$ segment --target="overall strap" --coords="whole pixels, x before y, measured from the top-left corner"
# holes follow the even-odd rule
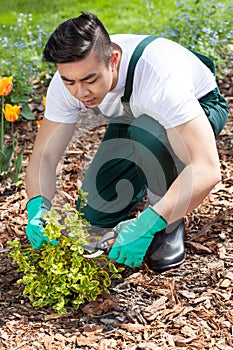
[[[133,86],[134,73],[136,65],[146,46],[151,42],[157,38],[156,36],[148,36],[145,38],[138,44],[133,53],[130,60],[128,69],[124,93],[124,96],[121,97],[121,100],[124,106],[124,110],[126,106],[126,112],[129,112],[128,107],[127,109],[126,104],[129,104],[130,97],[132,92]]]

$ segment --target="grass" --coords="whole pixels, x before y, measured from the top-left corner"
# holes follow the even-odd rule
[[[159,25],[163,26],[166,22],[168,17],[171,12],[175,11],[175,2],[171,0],[164,1],[162,0],[155,1],[135,0],[130,1],[120,0],[99,0],[85,0],[85,2],[74,0],[39,0],[17,0],[13,1],[5,0],[1,0],[0,25],[5,24],[5,34],[10,35],[14,35],[10,32],[10,28],[17,20],[19,13],[32,14],[33,24],[41,25],[39,26],[48,33],[54,30],[57,25],[62,22],[71,17],[75,17],[79,15],[81,11],[89,11],[95,13],[104,23],[106,27],[111,34],[116,33],[142,33],[148,26],[148,12],[147,8],[152,4],[157,12],[155,28]]]

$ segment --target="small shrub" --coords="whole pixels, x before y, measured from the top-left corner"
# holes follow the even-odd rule
[[[82,217],[81,213],[66,205],[64,209],[63,217],[52,208],[48,215],[46,216],[47,224],[45,228],[45,233],[51,240],[57,239],[60,245],[56,246],[46,243],[41,250],[35,250],[31,248],[22,248],[20,242],[16,239],[9,243],[11,250],[9,254],[19,266],[18,271],[23,273],[23,277],[16,282],[26,285],[23,294],[28,294],[34,306],[41,307],[49,305],[59,313],[66,313],[66,305],[71,304],[76,310],[83,302],[95,300],[97,296],[104,291],[108,293],[108,288],[111,283],[111,279],[121,277],[120,273],[124,268],[118,268],[103,255],[97,258],[86,258],[82,256],[84,252],[82,245],[87,243],[88,234],[86,231],[87,223]]]

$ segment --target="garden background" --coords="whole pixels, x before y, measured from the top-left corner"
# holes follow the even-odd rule
[[[21,162],[16,163],[19,171],[18,178],[15,182],[10,179],[16,172],[14,167],[6,169],[6,157],[0,156],[0,349],[53,349],[146,349],[216,349],[228,350],[233,349],[233,323],[232,300],[233,270],[233,243],[232,239],[233,223],[232,215],[233,211],[232,127],[233,89],[232,67],[233,57],[233,6],[231,0],[183,1],[155,1],[134,0],[127,2],[122,0],[102,1],[72,1],[52,0],[28,1],[0,0],[0,77],[13,76],[13,89],[5,98],[5,103],[21,106],[20,117],[13,123],[4,120],[4,144],[11,145],[13,135],[17,132],[17,143],[13,144],[14,157],[18,158],[21,148],[25,147]],[[26,169],[40,121],[43,117],[44,109],[43,98],[54,70],[53,66],[43,63],[41,57],[44,45],[49,35],[59,23],[71,17],[78,16],[81,11],[94,12],[104,23],[110,34],[125,33],[154,34],[164,36],[211,57],[217,65],[217,77],[221,91],[226,97],[230,107],[229,120],[217,143],[220,157],[223,180],[194,212],[186,217],[187,234],[186,239],[187,259],[180,268],[159,274],[150,271],[146,264],[135,270],[125,269],[121,280],[113,281],[109,295],[104,294],[94,302],[86,303],[76,312],[68,305],[68,314],[58,315],[50,308],[32,307],[27,295],[23,295],[23,286],[16,283],[21,276],[16,265],[8,256],[9,248],[7,242],[18,237],[23,247],[28,244],[25,234],[27,219],[25,207],[27,200],[24,183]],[[76,184],[82,177],[98,146],[106,128],[106,123],[101,116],[85,115],[86,122],[79,122],[73,139],[60,164],[57,175],[58,187],[54,204],[58,209],[65,201],[73,205],[76,197]],[[136,209],[140,212],[146,204],[146,200]]]

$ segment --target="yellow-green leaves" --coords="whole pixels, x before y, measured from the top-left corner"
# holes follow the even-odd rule
[[[48,243],[44,244],[42,249],[38,251],[31,248],[23,248],[18,240],[9,243],[11,250],[9,254],[19,266],[19,271],[23,272],[23,277],[17,282],[25,285],[24,294],[28,295],[34,306],[41,307],[49,305],[59,313],[66,313],[66,304],[70,304],[77,310],[80,305],[87,301],[93,301],[100,294],[104,291],[108,292],[108,288],[111,284],[111,279],[121,277],[120,273],[123,269],[119,269],[104,256],[93,259],[88,259],[83,257],[84,250],[81,246],[87,242],[88,234],[85,230],[87,223],[79,212],[67,205],[60,216],[53,208],[46,217],[47,224],[45,229],[45,233],[51,240],[56,239],[60,242],[57,247]]]

